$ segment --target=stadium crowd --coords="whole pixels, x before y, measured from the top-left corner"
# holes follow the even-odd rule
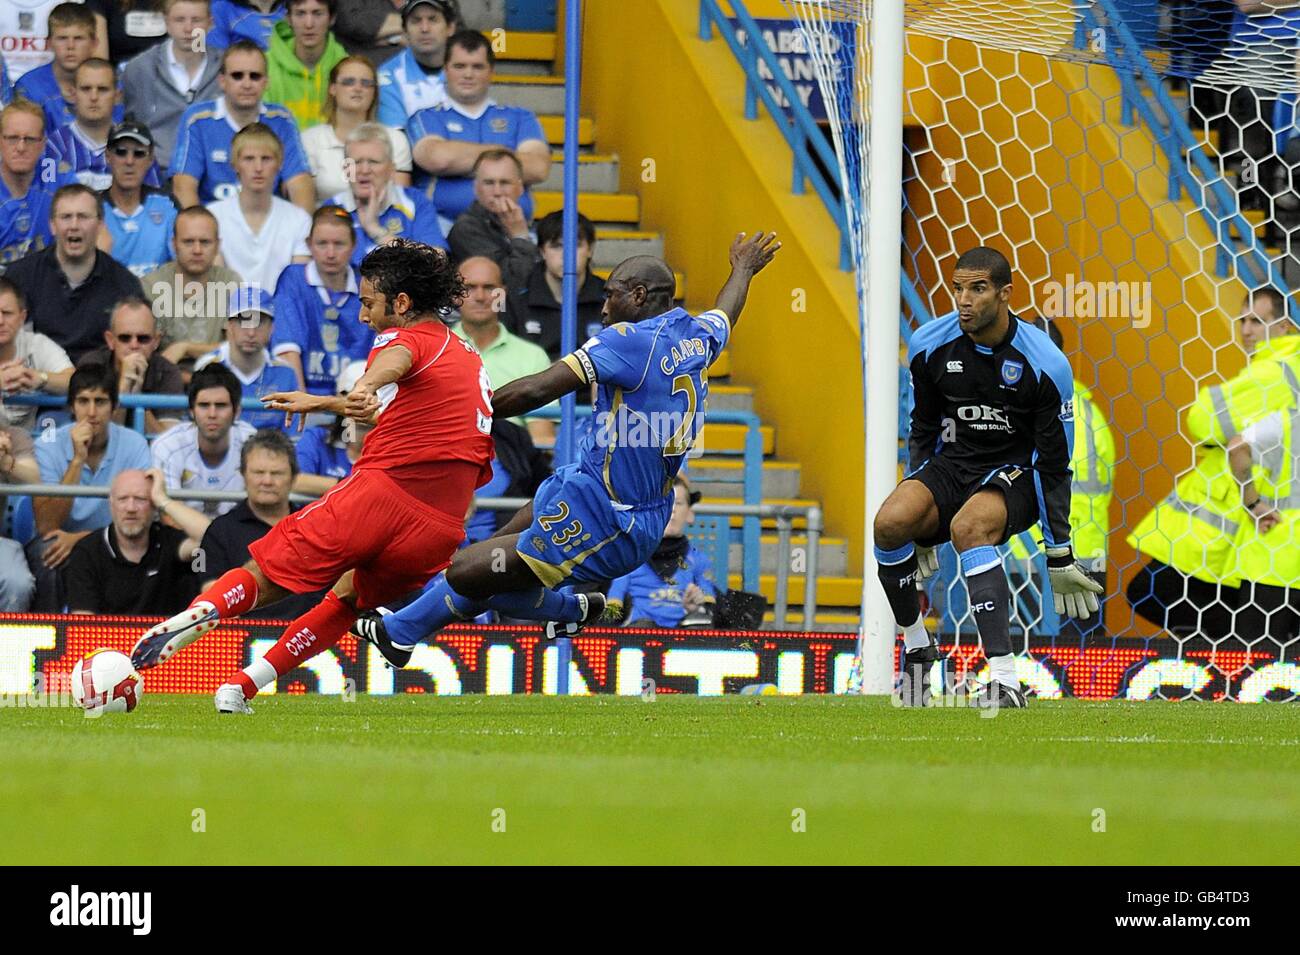
[[[66,397],[66,412],[0,404],[0,480],[109,488],[108,498],[45,497],[7,507],[0,549],[0,610],[168,613],[247,555],[248,545],[291,511],[289,491],[321,493],[350,473],[366,431],[331,418],[311,420],[301,432],[277,412],[241,408],[242,399],[296,388],[323,395],[351,389],[370,351],[373,333],[358,320],[358,264],[369,250],[403,236],[445,249],[459,265],[469,294],[451,323],[480,353],[495,388],[560,358],[561,212],[534,220],[532,188],[548,176],[552,153],[535,114],[491,99],[496,54],[483,34],[465,29],[451,0],[251,0],[92,0],[26,4],[21,30],[48,41],[48,53],[5,49],[0,79],[0,397],[33,392]],[[1264,442],[1285,440],[1244,423],[1281,400],[1259,389],[1300,370],[1281,295],[1265,288],[1248,297],[1239,325],[1252,365],[1237,379],[1206,388],[1189,416],[1189,431],[1199,442],[1196,469],[1134,529],[1130,542],[1147,562],[1126,586],[1137,614],[1176,634],[1239,632],[1294,636],[1300,615],[1290,578],[1269,532],[1290,517],[1250,480]],[[1283,212],[1291,200],[1300,125],[1248,91],[1250,118],[1222,96],[1216,51],[1243,44],[1265,52],[1300,21],[1300,0],[1261,4],[1238,0],[1236,13],[1192,55],[1194,117],[1221,130],[1228,159],[1274,157],[1259,185]],[[709,562],[681,536],[696,494],[683,482],[663,547],[648,564],[610,590],[632,619],[678,623],[715,599]],[[1106,546],[1116,445],[1101,411],[1077,381],[1078,405],[1071,518],[1077,554],[1110,589]],[[551,422],[497,421],[494,478],[480,493],[528,496],[548,473]],[[578,338],[598,329],[605,283],[591,271],[595,225],[579,215]],[[143,436],[131,428],[122,395],[183,395],[187,406],[147,412]],[[242,504],[172,501],[166,489],[246,491]],[[493,534],[499,515],[470,515],[468,541]],[[1086,634],[1101,632],[1101,616],[1068,625]],[[294,617],[297,609],[272,606],[262,614]]]
[[[483,34],[465,29],[454,0],[132,0],[25,4],[21,22],[5,25],[34,39],[0,59],[0,398],[26,393],[66,396],[66,411],[9,402],[0,406],[0,480],[109,488],[109,496],[22,499],[5,508],[0,610],[165,613],[247,554],[247,545],[289,511],[289,490],[320,494],[349,473],[366,434],[329,417],[310,421],[302,432],[281,413],[241,408],[241,399],[297,389],[328,395],[356,380],[372,347],[373,332],[358,320],[358,265],[368,251],[402,236],[443,248],[461,267],[471,295],[449,321],[482,352],[495,388],[559,356],[560,212],[534,223],[531,189],[549,173],[552,152],[535,114],[491,99],[496,53]],[[508,428],[501,487],[534,488],[549,469],[549,456],[532,442],[554,440],[553,424]],[[604,283],[589,270],[595,228],[583,218],[579,251],[584,305],[578,335],[598,323]],[[143,435],[132,429],[123,395],[177,396],[188,405],[148,410]],[[166,489],[247,490],[243,504],[169,500]],[[125,583],[147,572],[149,588],[125,588]]]

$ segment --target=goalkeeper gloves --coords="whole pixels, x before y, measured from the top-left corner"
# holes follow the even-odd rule
[[[921,581],[928,579],[937,572],[939,564],[936,547],[918,546],[914,548],[918,567],[918,575]]]
[[[1099,610],[1098,595],[1104,592],[1102,585],[1088,576],[1084,569],[1074,558],[1070,546],[1046,548],[1046,552],[1050,585],[1053,593],[1055,611],[1059,615],[1083,619]]]

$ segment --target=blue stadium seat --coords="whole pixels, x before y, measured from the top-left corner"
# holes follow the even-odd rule
[[[35,535],[34,513],[31,498],[23,494],[23,496],[9,496],[4,517],[2,536],[15,540],[25,546]]]
[[[720,590],[725,590],[728,576],[729,550],[731,531],[728,518],[724,516],[697,516],[695,521],[686,528],[686,534],[693,546],[707,553],[713,563],[714,577]]]

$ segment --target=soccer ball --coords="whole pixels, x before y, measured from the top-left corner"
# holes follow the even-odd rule
[[[89,654],[75,665],[71,675],[71,689],[74,700],[89,712],[98,714],[108,712],[130,712],[135,709],[144,691],[142,679],[126,655],[115,650],[99,649]]]

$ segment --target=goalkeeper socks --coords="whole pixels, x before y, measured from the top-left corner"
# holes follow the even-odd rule
[[[241,615],[256,608],[258,596],[258,588],[255,578],[241,566],[226,572],[196,597],[190,607],[201,601],[210,602],[217,610],[221,619],[225,619]]]
[[[903,633],[905,650],[910,651],[924,648],[931,645],[930,635],[925,627],[922,617],[919,612],[914,622],[903,627]]]
[[[323,601],[293,621],[276,644],[228,682],[238,683],[244,691],[245,699],[251,699],[263,687],[303,664],[306,660],[335,646],[357,618],[357,612],[331,591]]]
[[[1012,654],[1009,632],[1010,589],[998,550],[992,546],[981,546],[960,553],[961,569],[966,581],[971,605],[986,658],[991,660]]]
[[[576,595],[570,592],[562,592],[539,587],[532,590],[495,595],[485,601],[488,607],[510,617],[544,622],[573,623],[581,622],[583,614],[581,605]]]
[[[992,681],[1017,690],[1020,686],[1016,670],[1014,654],[1006,654],[1001,656],[989,657],[990,677]]]
[[[913,545],[909,543],[891,552],[875,546],[874,551],[878,566],[878,577],[884,589],[896,621],[904,630],[906,641],[908,629],[912,630],[912,640],[919,639],[915,627],[920,624],[920,603],[915,583],[918,573],[918,566]],[[929,644],[928,634],[920,645]],[[907,643],[909,649],[916,648]],[[919,629],[924,633],[924,626]]]
[[[391,643],[400,649],[410,649],[434,632],[457,620],[471,620],[488,608],[488,603],[469,599],[454,591],[448,583],[445,572],[439,573],[426,584],[420,597],[405,607],[384,617],[384,628]]]

